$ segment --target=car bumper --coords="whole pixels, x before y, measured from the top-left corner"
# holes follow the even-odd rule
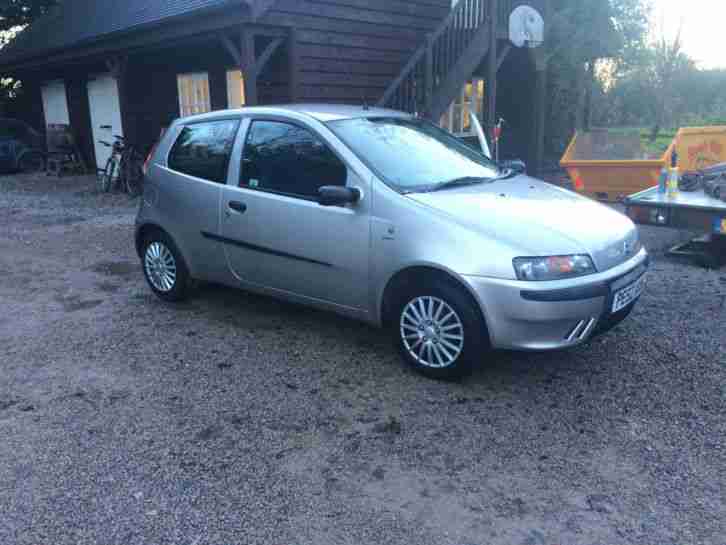
[[[487,322],[491,343],[494,348],[537,351],[563,349],[581,344],[595,335],[605,332],[624,319],[636,303],[637,299],[616,313],[612,313],[614,297],[620,290],[633,284],[646,274],[649,262],[648,253],[643,250],[628,261],[603,273],[574,279],[549,282],[528,282],[468,276],[464,278],[478,299]]]

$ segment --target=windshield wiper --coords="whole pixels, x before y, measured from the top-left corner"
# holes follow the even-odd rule
[[[431,187],[431,191],[437,191],[455,187],[458,187],[488,182],[494,180],[490,178],[478,177],[473,177],[469,176],[467,177],[463,177],[457,178],[437,184]]]
[[[500,181],[510,179],[516,177],[519,173],[512,169],[506,169],[498,176],[489,180],[492,182]]]

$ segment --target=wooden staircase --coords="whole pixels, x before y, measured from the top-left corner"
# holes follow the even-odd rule
[[[437,29],[427,37],[426,41],[414,54],[397,78],[386,90],[378,105],[424,116],[436,122],[459,94],[462,88],[485,58],[491,47],[492,17],[500,18],[501,13],[495,13],[490,0],[460,0]]]

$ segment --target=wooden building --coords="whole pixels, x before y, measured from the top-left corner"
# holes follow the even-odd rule
[[[218,109],[289,102],[325,102],[384,105],[430,117],[459,135],[471,131],[470,116],[475,114],[491,125],[499,114],[516,119],[521,144],[517,151],[534,166],[541,161],[544,103],[544,67],[537,49],[513,50],[509,33],[509,16],[518,5],[529,4],[546,14],[546,0],[452,0],[411,0],[76,0],[66,0],[0,51],[0,76],[22,80],[25,99],[11,113],[39,128],[56,123],[69,123],[87,160],[103,167],[109,151],[97,143],[114,133],[123,135],[143,150],[151,146],[162,130],[176,117]],[[506,71],[511,62],[512,81],[497,81],[498,70]],[[500,91],[505,112],[496,112],[497,87]]]

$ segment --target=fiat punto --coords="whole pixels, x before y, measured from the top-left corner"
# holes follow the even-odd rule
[[[444,379],[465,375],[500,349],[536,351],[570,348],[612,328],[630,313],[643,290],[648,258],[633,222],[614,209],[502,166],[428,121],[392,110],[333,105],[299,105],[223,111],[181,119],[172,124],[148,160],[145,189],[136,224],[136,245],[150,289],[165,301],[178,301],[187,296],[193,280],[217,283],[328,310],[390,330],[405,361],[427,376]]]

